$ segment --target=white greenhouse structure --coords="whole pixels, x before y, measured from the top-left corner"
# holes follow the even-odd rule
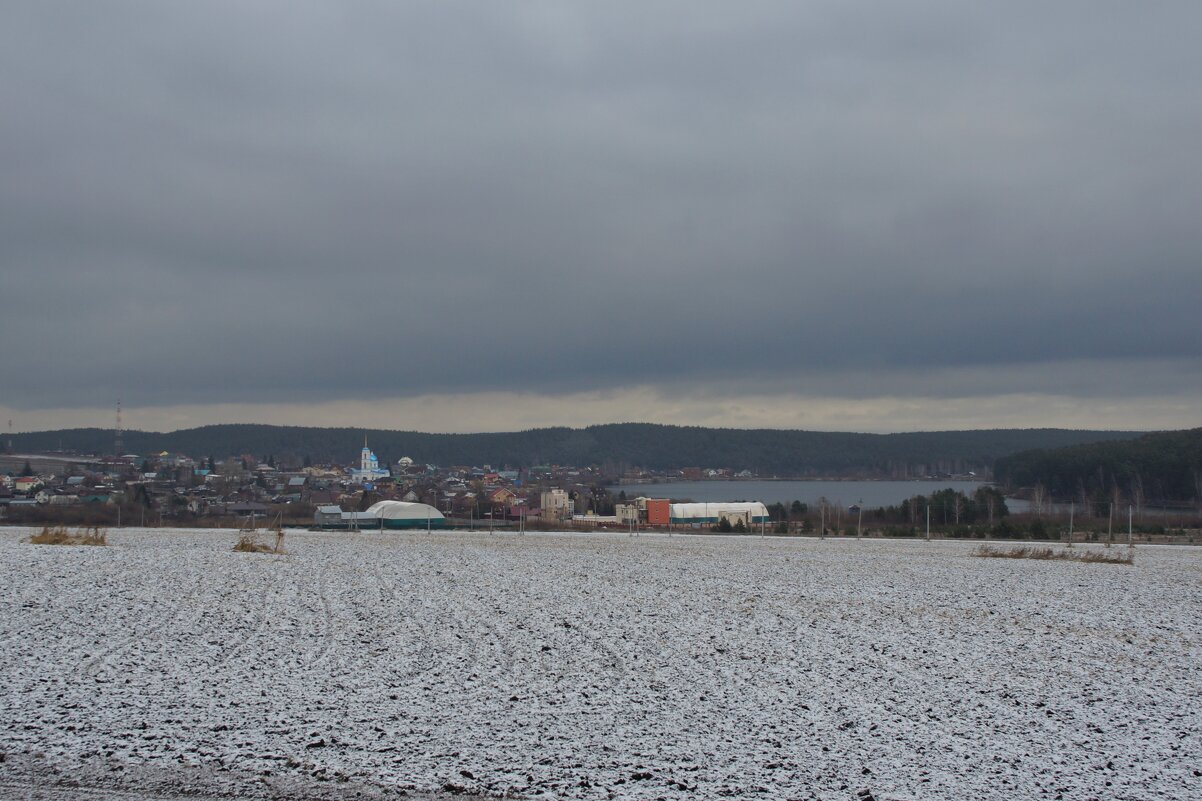
[[[762,502],[694,502],[692,503],[675,503],[670,505],[670,521],[674,524],[717,524],[724,519],[733,524],[740,521],[749,526],[754,523],[766,523],[769,519],[768,510]]]
[[[387,500],[375,503],[363,512],[348,512],[336,507],[321,507],[315,517],[315,525],[322,528],[358,529],[364,530],[442,528],[448,525],[447,520],[441,512],[432,506],[422,503]],[[332,513],[337,509],[337,515]]]

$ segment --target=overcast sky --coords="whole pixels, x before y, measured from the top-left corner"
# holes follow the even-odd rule
[[[10,3],[0,26],[0,410],[18,430],[111,424],[120,397],[129,428],[162,429],[241,421],[467,431],[618,421],[879,431],[1026,426],[1177,428],[1202,425],[1202,54],[1202,4],[1195,2],[726,2],[145,2]]]

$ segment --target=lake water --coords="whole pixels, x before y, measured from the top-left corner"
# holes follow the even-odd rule
[[[623,490],[629,498],[644,496],[701,502],[758,501],[768,504],[779,502],[788,505],[797,500],[814,507],[822,497],[830,503],[845,507],[860,503],[868,509],[900,504],[904,500],[919,494],[928,496],[937,491],[952,488],[970,496],[987,482],[950,480],[885,481],[815,481],[811,480],[779,481],[740,480],[726,481],[669,482],[654,484],[616,485],[608,488],[615,497]]]

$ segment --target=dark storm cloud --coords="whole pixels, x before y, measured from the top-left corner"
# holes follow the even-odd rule
[[[959,3],[613,3],[587,9],[560,4],[44,3],[9,10],[0,37],[0,256],[2,332],[6,341],[7,406],[107,404],[120,393],[150,403],[324,399],[521,388],[567,391],[619,385],[750,381],[839,388],[842,375],[935,376],[963,368],[956,392],[996,392],[987,369],[1030,367],[1031,391],[1057,389],[1049,364],[1073,362],[1126,371],[1146,360],[1202,358],[1195,300],[1202,295],[1197,209],[1202,208],[1202,161],[1194,155],[1202,118],[1195,39],[1202,13],[1193,3],[1010,3],[982,9]],[[844,392],[865,395],[863,381],[847,381]]]

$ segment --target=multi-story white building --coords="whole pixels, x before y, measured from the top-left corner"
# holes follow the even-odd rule
[[[552,489],[541,493],[540,503],[542,519],[566,520],[574,515],[574,502],[569,496],[567,492],[561,489]]]

